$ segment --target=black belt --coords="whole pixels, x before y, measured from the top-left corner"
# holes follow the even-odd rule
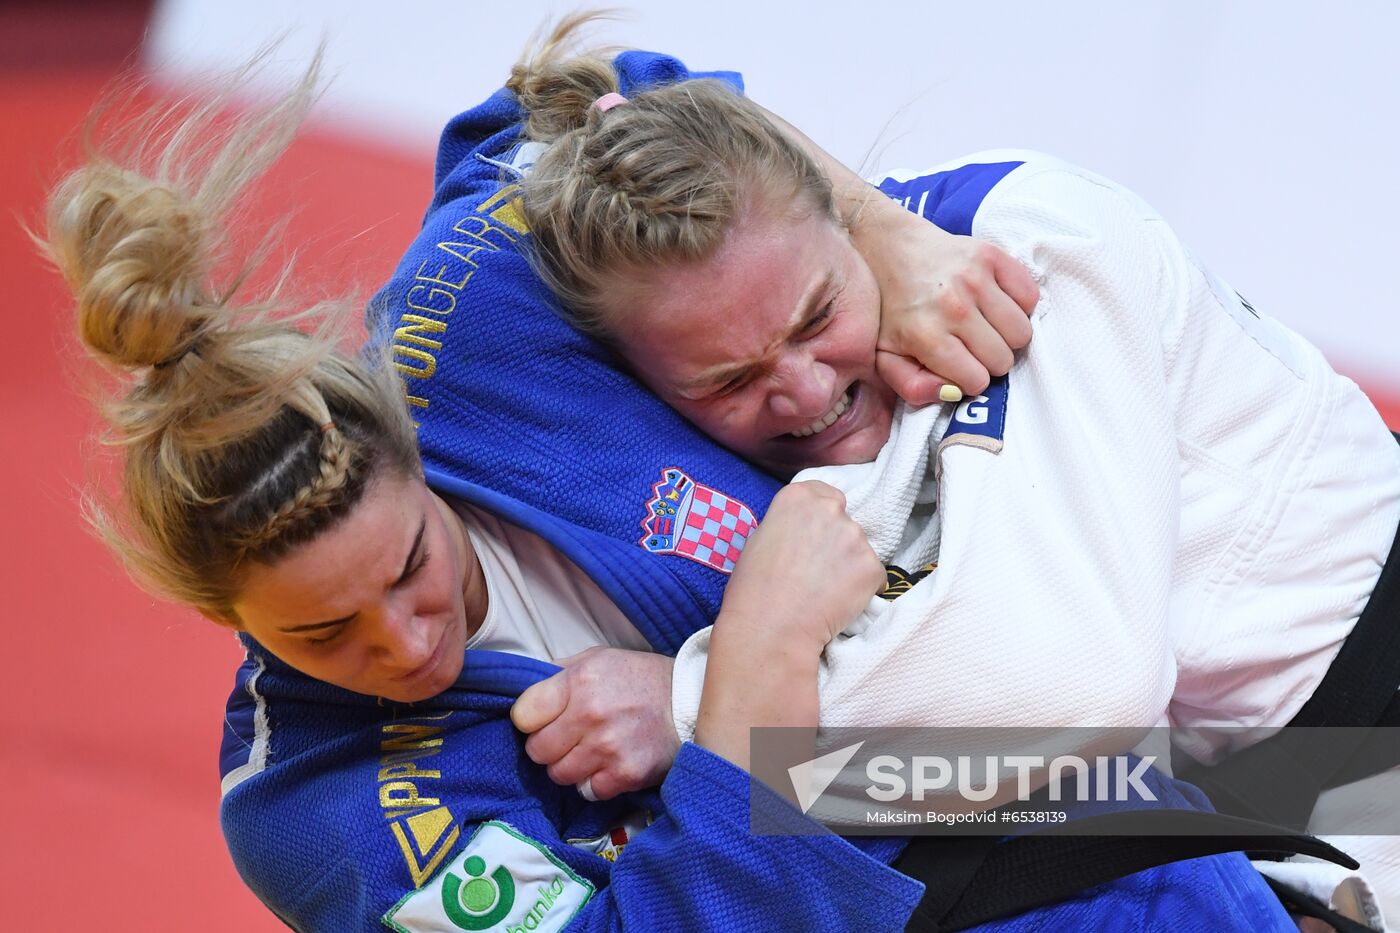
[[[1071,836],[1049,829],[1003,841],[994,836],[915,837],[892,867],[924,883],[927,888],[906,929],[910,933],[949,933],[1061,901],[1086,889],[1148,869],[1181,860],[1247,849],[1281,857],[1297,854],[1309,855],[1354,869],[1358,863],[1319,839],[1300,834],[1279,835],[1280,827],[1228,815],[1191,810],[1161,809],[1103,814],[1074,821],[1076,832],[1093,831],[1115,835]],[[1212,835],[1148,835],[1169,830]]]

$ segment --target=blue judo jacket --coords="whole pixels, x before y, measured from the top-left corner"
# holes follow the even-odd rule
[[[891,930],[901,928],[923,888],[885,865],[902,846],[892,838],[864,843],[873,855],[834,835],[753,838],[748,833],[750,780],[747,773],[697,746],[686,745],[660,790],[596,804],[552,783],[543,769],[529,760],[507,714],[520,690],[557,670],[547,663],[494,652],[470,652],[457,686],[430,701],[411,706],[383,703],[300,676],[247,639],[249,655],[230,703],[223,762],[225,789],[221,817],[228,844],[245,882],[288,926],[305,931],[381,930],[397,904],[420,888],[460,868],[474,854],[515,873],[518,892],[535,856],[561,883],[546,925],[529,925],[513,914],[480,929],[562,929],[561,913],[569,930]],[[526,840],[523,860],[511,849],[471,843],[489,820]],[[432,930],[397,917],[403,930]]]
[[[248,654],[229,702],[221,760],[223,829],[238,870],[251,889],[290,927],[306,931],[435,930],[845,931],[902,929],[924,886],[887,867],[904,844],[896,838],[846,840],[829,834],[756,837],[749,832],[750,806],[787,808],[741,770],[696,745],[685,745],[660,790],[594,804],[555,784],[528,757],[507,713],[519,691],[557,670],[547,663],[493,652],[469,651],[459,682],[440,697],[408,707],[353,694],[299,675],[245,637]],[[434,193],[421,233],[370,308],[371,331],[390,344],[416,420],[429,484],[539,533],[590,574],[658,650],[672,654],[690,633],[712,621],[742,536],[721,542],[704,536],[704,511],[727,501],[747,523],[761,516],[779,483],[713,444],[637,385],[607,350],[564,324],[523,256],[529,235],[511,195],[536,150],[519,138],[520,108],[504,89],[449,123],[439,150]],[[1148,871],[985,929],[1013,931],[1076,929],[1266,930],[1291,928],[1275,899],[1241,855],[1190,860]],[[955,233],[999,175],[995,171],[933,183],[918,207]],[[629,51],[615,61],[623,93],[692,76],[675,58]],[[1157,777],[1165,805],[1208,807],[1187,789]]]
[[[543,769],[529,760],[507,714],[520,690],[557,670],[551,664],[495,652],[471,651],[456,686],[432,700],[412,705],[385,703],[330,686],[293,671],[245,637],[249,653],[228,707],[222,762],[225,789],[220,819],[237,868],[253,892],[290,927],[299,931],[445,933],[458,930],[531,931],[791,931],[805,933],[902,930],[924,887],[887,866],[905,843],[896,837],[848,839],[821,832],[781,798],[752,783],[747,773],[696,745],[685,745],[660,789],[596,804],[552,783]],[[1076,898],[977,928],[988,933],[1043,931],[1295,931],[1276,898],[1241,853],[1171,863],[1084,892]],[[1209,808],[1195,789],[1148,771],[1146,783],[1159,799],[1145,806]],[[756,836],[750,833],[750,808],[761,808],[764,823],[794,827],[795,834]],[[491,881],[477,901],[470,898],[470,884]],[[492,921],[492,907],[507,907]]]

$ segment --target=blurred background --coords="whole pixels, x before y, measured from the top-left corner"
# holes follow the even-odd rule
[[[218,834],[216,757],[222,706],[240,653],[224,630],[139,593],[79,523],[76,492],[94,461],[95,418],[80,391],[84,381],[61,283],[37,258],[20,225],[37,221],[43,192],[76,157],[76,130],[105,87],[131,68],[151,80],[150,96],[186,94],[204,76],[236,67],[269,40],[283,39],[265,81],[295,73],[324,36],[332,84],[312,125],[268,179],[245,223],[255,228],[291,210],[287,239],[300,249],[299,279],[310,294],[369,294],[416,230],[429,195],[435,136],[447,118],[497,89],[536,25],[568,4],[350,0],[23,2],[0,2],[0,263],[13,330],[0,344],[0,406],[5,432],[0,467],[4,545],[0,593],[17,662],[4,679],[0,773],[7,798],[0,837],[0,886],[10,929],[138,931],[271,931],[282,927],[240,886]],[[1005,146],[1048,150],[1125,183],[1155,205],[1199,254],[1259,309],[1305,334],[1369,392],[1393,427],[1400,427],[1400,329],[1394,272],[1400,173],[1389,164],[1400,145],[1400,70],[1391,47],[1400,30],[1400,6],[1386,0],[1335,5],[1190,0],[942,3],[925,0],[866,0],[858,16],[822,12],[812,4],[715,0],[700,4],[633,3],[625,19],[594,31],[600,42],[670,51],[695,67],[741,69],[751,94],[858,170],[926,166],[975,150]]]

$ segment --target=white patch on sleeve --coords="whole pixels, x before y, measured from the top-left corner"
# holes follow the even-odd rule
[[[407,895],[382,917],[383,924],[400,933],[458,933],[462,931],[498,931],[502,933],[555,933],[564,929],[595,892],[593,884],[575,873],[545,848],[503,822],[491,821],[481,825],[461,852],[424,886]]]
[[[523,179],[538,159],[548,148],[546,144],[529,141],[516,146],[500,159],[491,159],[479,153],[475,157],[481,162],[495,166],[503,171],[507,176],[516,181]]]

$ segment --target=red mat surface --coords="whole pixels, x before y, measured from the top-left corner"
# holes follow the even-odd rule
[[[4,524],[0,587],[14,667],[4,681],[0,749],[4,818],[0,838],[0,888],[4,895],[4,929],[204,932],[285,930],[240,884],[219,835],[217,756],[222,710],[240,654],[231,635],[187,611],[154,602],[135,589],[79,521],[75,491],[91,458],[95,416],[79,393],[85,373],[72,336],[72,312],[58,276],[39,262],[18,221],[37,222],[43,189],[57,177],[69,139],[115,70],[89,66],[0,70],[0,206],[0,260],[10,332],[0,343],[0,421],[0,511]],[[416,229],[431,181],[430,138],[420,160],[374,152],[314,130],[295,146],[269,180],[260,204],[306,206],[292,222],[287,240],[303,248],[302,274],[311,293],[333,294],[363,284],[362,294],[391,270],[400,250]]]

